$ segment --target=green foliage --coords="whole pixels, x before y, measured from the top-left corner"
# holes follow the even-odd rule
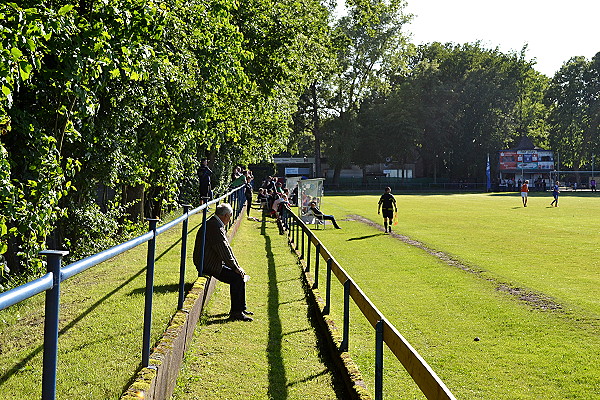
[[[542,143],[546,135],[545,108],[541,102],[547,79],[533,69],[532,63],[525,60],[523,54],[504,54],[496,50],[488,50],[481,47],[479,43],[460,45],[434,43],[417,47],[408,59],[408,70],[399,70],[390,79],[391,93],[380,91],[363,103],[360,116],[362,140],[371,149],[381,143],[387,143],[362,156],[363,164],[380,162],[384,156],[403,162],[421,159],[427,176],[438,174],[445,177],[482,179],[486,153],[494,154],[497,150],[510,146],[524,134],[537,138]]]
[[[589,61],[582,57],[575,57],[566,62],[553,78],[546,93],[545,100],[550,109],[549,117],[550,133],[550,142],[553,148],[560,153],[561,165],[574,168],[579,168],[590,164],[600,143],[600,77],[600,52]]]
[[[73,254],[91,252],[78,246],[86,241],[112,234],[121,213],[128,212],[133,222],[146,215],[156,216],[176,206],[179,199],[194,199],[198,161],[208,155],[213,161],[216,187],[225,187],[232,164],[247,164],[265,159],[286,146],[291,120],[300,93],[321,55],[311,52],[311,46],[327,33],[328,10],[315,0],[274,2],[269,0],[259,0],[243,5],[225,0],[199,1],[164,0],[156,2],[125,0],[105,2],[81,2],[75,5],[48,0],[24,5],[1,4],[0,43],[0,128],[1,176],[3,182],[0,213],[8,228],[5,235],[0,234],[0,250],[7,251],[7,260],[14,270],[36,274],[41,272],[37,254],[43,247],[68,247]],[[110,198],[98,197],[99,187],[113,192]],[[72,221],[81,226],[71,228]]]
[[[337,64],[335,70],[324,84],[325,88],[320,93],[331,120],[323,126],[326,148],[325,152],[331,164],[335,169],[334,179],[337,179],[340,169],[351,161],[355,151],[361,151],[357,146],[359,142],[358,134],[357,114],[363,100],[377,91],[385,91],[387,72],[398,67],[398,61],[401,60],[406,40],[401,30],[403,25],[410,19],[410,15],[404,15],[403,10],[405,3],[401,0],[384,1],[378,0],[348,1],[349,14],[336,22],[332,43],[337,54]]]
[[[103,250],[116,245],[130,238],[131,234],[143,234],[142,229],[148,227],[128,223],[126,219],[123,218],[125,214],[125,206],[121,206],[109,201],[107,212],[103,212],[96,203],[91,203],[72,206],[69,209],[69,222],[64,228],[64,242],[71,248],[77,249],[76,258],[82,258],[97,253]]]

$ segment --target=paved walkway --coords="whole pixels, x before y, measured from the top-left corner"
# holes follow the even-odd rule
[[[228,322],[229,294],[228,285],[219,284],[209,304],[204,322],[199,324],[180,373],[173,400],[212,399],[336,399],[345,397],[335,391],[333,375],[320,355],[316,334],[309,320],[308,309],[300,278],[301,271],[296,259],[290,252],[285,236],[280,236],[275,223],[250,220],[244,220],[233,242],[234,251],[241,265],[252,276],[247,286],[247,308],[255,313],[253,322]],[[251,216],[261,218],[257,210]]]

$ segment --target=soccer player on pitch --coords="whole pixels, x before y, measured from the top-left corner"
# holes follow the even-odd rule
[[[394,214],[397,210],[396,201],[394,197],[391,193],[391,188],[386,186],[385,192],[380,198],[378,205],[378,215],[383,211],[383,215],[385,230],[386,233],[391,232],[392,228],[392,223]],[[389,224],[387,223],[389,219]]]

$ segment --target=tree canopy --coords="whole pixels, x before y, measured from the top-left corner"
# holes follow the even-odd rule
[[[163,0],[78,1],[43,0],[0,4],[0,134],[0,177],[3,181],[0,209],[0,253],[5,253],[8,268],[38,273],[42,267],[36,253],[45,246],[77,248],[85,242],[104,244],[101,238],[128,227],[122,222],[138,220],[145,215],[155,216],[184,198],[194,200],[195,175],[201,158],[209,157],[222,180],[216,183],[225,186],[232,162],[245,164],[267,158],[285,146],[297,100],[318,65],[321,54],[312,50],[316,43],[327,43],[330,12],[320,1],[308,0],[199,1]],[[81,252],[98,250],[90,247]]]

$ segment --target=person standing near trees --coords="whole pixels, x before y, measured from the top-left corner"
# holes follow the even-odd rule
[[[250,211],[252,203],[253,190],[251,180],[253,179],[249,176],[246,177],[246,182],[244,188],[244,193],[246,201],[247,213],[247,217],[250,218]]]
[[[529,188],[528,189],[529,180],[525,180],[521,187],[521,195],[524,208],[525,207],[527,207],[528,196]]]
[[[392,223],[394,215],[394,212],[397,212],[397,208],[396,201],[394,197],[391,193],[391,187],[386,187],[385,192],[380,198],[378,205],[378,215],[383,211],[383,215],[385,231],[387,233],[392,231]],[[387,224],[389,219],[389,225]]]
[[[201,166],[198,171],[199,183],[199,190],[201,199],[199,204],[203,204],[208,201],[212,199],[211,180],[211,176],[213,173],[208,166],[208,159],[202,159]]]
[[[559,181],[556,181],[554,186],[553,187],[553,192],[552,192],[554,199],[551,203],[550,205],[553,206],[558,207],[558,199],[560,191],[559,190]]]

